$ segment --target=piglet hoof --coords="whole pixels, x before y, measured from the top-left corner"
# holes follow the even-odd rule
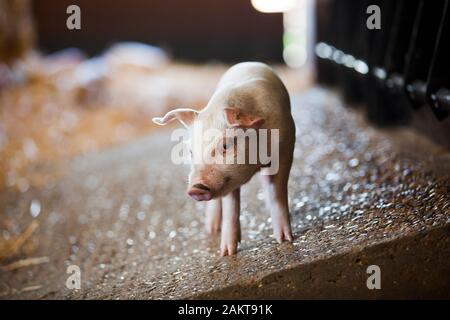
[[[292,242],[293,240],[292,232],[290,226],[286,226],[288,227],[280,228],[280,229],[275,231],[274,234],[275,238],[278,243],[282,243],[283,241],[287,241]]]
[[[227,244],[222,244],[221,247],[220,252],[220,256],[222,257],[230,255],[233,255],[237,253],[237,248],[238,244],[236,243],[231,243]]]

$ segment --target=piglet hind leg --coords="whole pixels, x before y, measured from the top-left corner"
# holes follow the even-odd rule
[[[222,212],[223,216],[222,223],[221,238],[220,255],[223,256],[232,255],[237,253],[238,244],[241,240],[240,225],[239,217],[240,213],[240,188],[238,188],[222,198],[222,202],[223,210]]]
[[[266,203],[271,215],[272,225],[275,239],[280,243],[286,240],[291,242],[293,239],[290,222],[288,202],[288,182],[290,167],[290,163],[289,165],[281,166],[277,174],[273,175],[265,175],[264,167],[261,171],[261,178],[265,193]]]
[[[210,234],[217,234],[220,232],[222,220],[222,200],[223,199],[219,198],[218,199],[214,199],[207,202],[206,207],[206,212],[205,223],[206,231]]]

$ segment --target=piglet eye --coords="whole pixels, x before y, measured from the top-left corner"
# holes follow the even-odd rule
[[[233,147],[233,143],[234,143],[233,139],[230,138],[223,141],[222,149],[224,152],[232,148]]]

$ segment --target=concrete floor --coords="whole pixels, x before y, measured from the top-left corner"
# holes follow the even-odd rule
[[[271,234],[270,220],[257,178],[244,187],[241,220],[243,238],[237,255],[224,258],[218,256],[219,238],[207,236],[203,226],[203,205],[187,198],[185,194],[187,168],[173,165],[170,160],[170,130],[158,132],[124,146],[75,159],[51,170],[59,175],[56,182],[39,189],[32,188],[22,194],[12,191],[0,194],[1,230],[22,230],[32,223],[38,226],[27,242],[31,254],[20,258],[41,257],[40,264],[16,268],[10,266],[17,258],[0,261],[4,269],[0,273],[0,298],[115,299],[230,298],[362,298],[449,297],[450,291],[450,154],[407,129],[379,130],[367,125],[359,112],[344,107],[335,94],[314,87],[293,100],[293,112],[297,125],[297,143],[289,187],[292,221],[295,238],[293,243],[276,244]],[[381,266],[382,290],[368,290],[366,286],[366,268],[374,264]],[[68,265],[78,265],[81,271],[81,290],[66,289],[67,270]]]

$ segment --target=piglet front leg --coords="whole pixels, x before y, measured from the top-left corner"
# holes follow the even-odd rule
[[[206,229],[209,234],[215,234],[219,233],[221,227],[222,217],[222,202],[221,198],[217,198],[219,199],[214,199],[207,202],[206,207],[206,218],[205,225]]]
[[[287,184],[289,171],[287,172],[282,170],[275,175],[261,175],[262,184],[265,190],[265,195],[267,207],[269,208],[271,214],[272,224],[275,239],[280,243],[286,240],[291,241],[293,240],[290,222],[288,202]],[[266,169],[262,169],[263,172]]]
[[[240,225],[239,217],[240,213],[240,188],[238,188],[222,198],[222,216],[223,214],[222,221],[221,240],[220,255],[223,256],[229,255],[236,254],[237,250],[238,243],[241,240]]]

